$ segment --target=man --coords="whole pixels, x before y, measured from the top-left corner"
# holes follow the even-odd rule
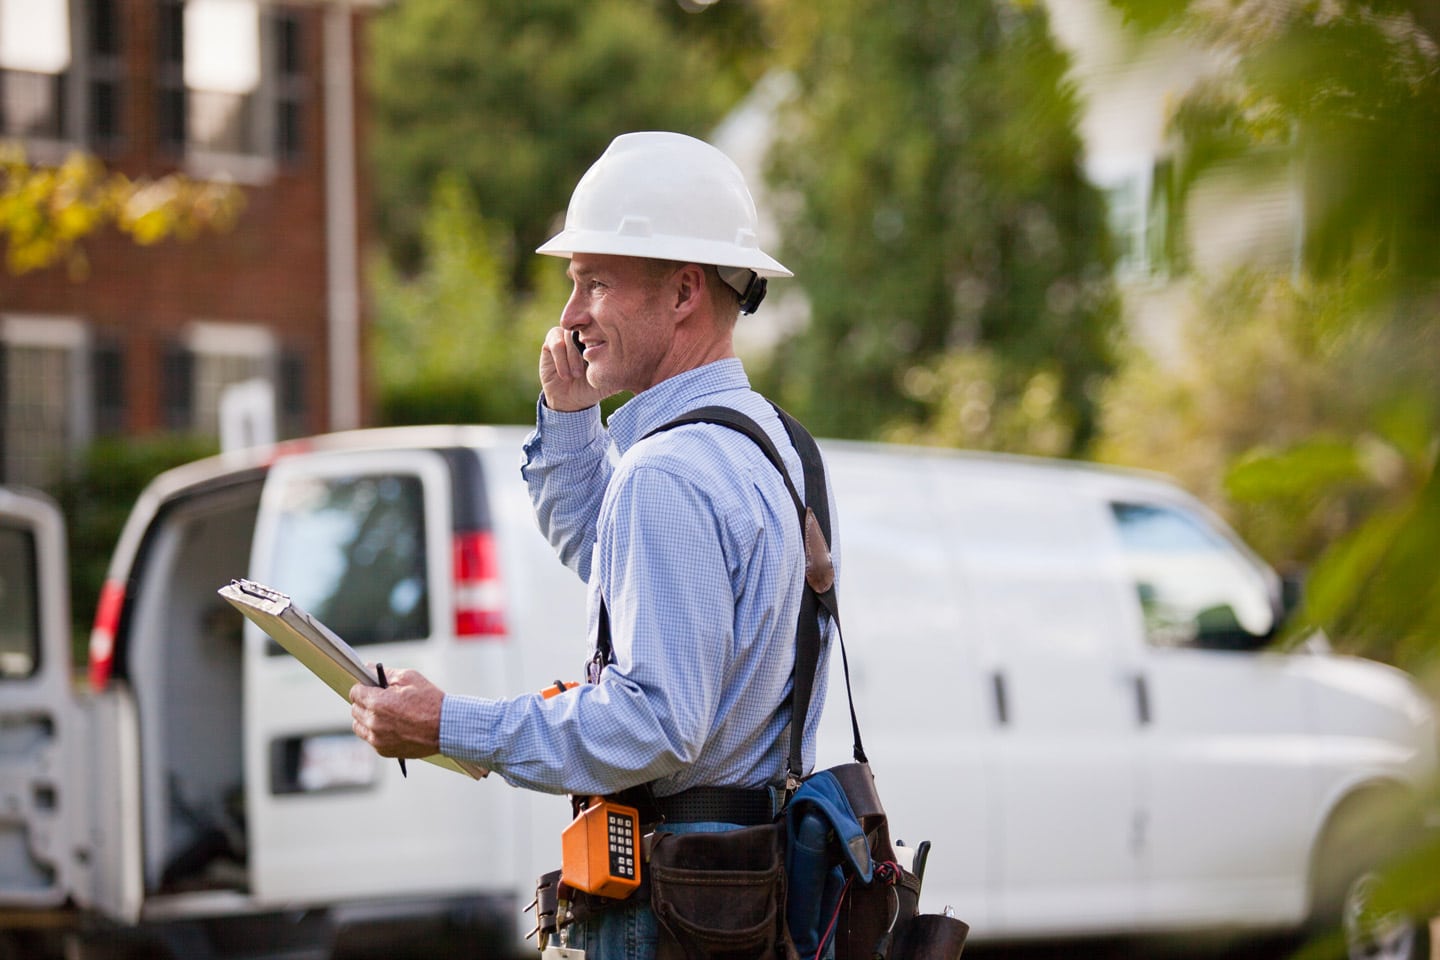
[[[480,762],[519,787],[585,796],[643,787],[670,832],[714,831],[767,822],[774,816],[789,743],[789,696],[803,575],[802,533],[782,478],[750,438],[720,425],[693,424],[646,436],[682,413],[709,405],[728,405],[757,421],[777,446],[797,487],[803,488],[803,467],[775,411],[750,386],[731,341],[738,314],[757,307],[767,278],[791,274],[757,247],[755,206],[738,168],[713,146],[676,133],[638,133],[618,137],[577,184],[563,230],[537,252],[568,258],[573,293],[540,353],[541,400],[522,468],[541,528],[566,564],[589,584],[591,682],[547,700],[532,694],[501,702],[445,694],[413,671],[395,671],[388,689],[358,686],[351,691],[355,732],[387,757],[420,757],[436,752]],[[644,899],[632,896],[569,937],[590,959],[653,956],[656,924]],[[806,771],[814,763],[814,728],[824,704],[824,650],[804,739]],[[623,391],[635,394],[602,425],[598,401]]]

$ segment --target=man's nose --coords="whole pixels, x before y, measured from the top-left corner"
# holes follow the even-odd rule
[[[562,311],[560,322],[562,327],[567,330],[572,330],[584,325],[589,321],[588,314],[578,302],[576,297],[572,294]]]

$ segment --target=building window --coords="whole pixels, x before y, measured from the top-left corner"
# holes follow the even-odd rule
[[[300,156],[305,104],[309,94],[303,51],[303,15],[254,0],[160,0],[156,51],[159,128],[162,145],[183,159],[191,172],[199,176],[228,175],[249,183],[269,179],[276,161],[288,161]]]
[[[1178,236],[1179,223],[1176,176],[1173,160],[1167,156],[1156,159],[1151,172],[1146,210],[1146,226],[1145,235],[1147,268],[1152,275],[1163,276],[1180,269],[1182,252]]]
[[[1177,264],[1178,249],[1173,197],[1173,163],[1166,157],[1133,156],[1092,161],[1091,179],[1105,196],[1108,226],[1116,253],[1116,273],[1124,279],[1164,278]]]
[[[5,355],[3,393],[3,481],[45,488],[60,480],[71,458],[92,438],[91,387],[88,364],[89,338],[85,324],[69,318],[5,316],[0,323],[0,339]]]
[[[275,385],[279,365],[274,337],[268,329],[256,325],[227,323],[201,322],[191,325],[181,342],[170,344],[163,358],[163,378],[162,401],[166,428],[214,437],[219,437],[221,399],[227,387],[256,379]]]
[[[71,64],[68,0],[0,0],[0,136],[55,143],[66,139],[68,74]]]
[[[33,161],[58,164],[79,142],[102,154],[113,154],[121,144],[124,128],[124,39],[120,0],[0,0],[0,136],[24,140]]]
[[[259,152],[256,109],[261,80],[260,13],[257,0],[187,0],[183,16],[183,76],[188,100],[186,113],[187,147],[199,152],[242,155]]]

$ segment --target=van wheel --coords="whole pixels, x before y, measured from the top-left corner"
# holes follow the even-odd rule
[[[1396,792],[1375,790],[1352,797],[1333,821],[1320,848],[1312,920],[1317,933],[1327,937],[1334,949],[1322,951],[1325,956],[1343,957],[1347,960],[1429,960],[1430,934],[1428,919],[1389,909],[1375,902],[1382,885],[1382,870],[1395,853],[1405,849],[1407,840],[1413,840],[1414,820],[1408,816]]]
[[[1400,911],[1385,911],[1376,907],[1373,899],[1380,882],[1379,871],[1372,869],[1364,871],[1352,879],[1345,890],[1341,908],[1341,929],[1343,933],[1347,960],[1426,960],[1430,955],[1429,923]]]

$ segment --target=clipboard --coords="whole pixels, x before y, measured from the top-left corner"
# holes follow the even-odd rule
[[[236,579],[216,591],[347,702],[350,689],[356,683],[379,687],[377,678],[353,648],[322,623],[296,604],[287,594],[256,582],[243,579]],[[476,763],[436,754],[423,759],[427,762],[463,774],[477,780],[487,776],[488,769]]]

